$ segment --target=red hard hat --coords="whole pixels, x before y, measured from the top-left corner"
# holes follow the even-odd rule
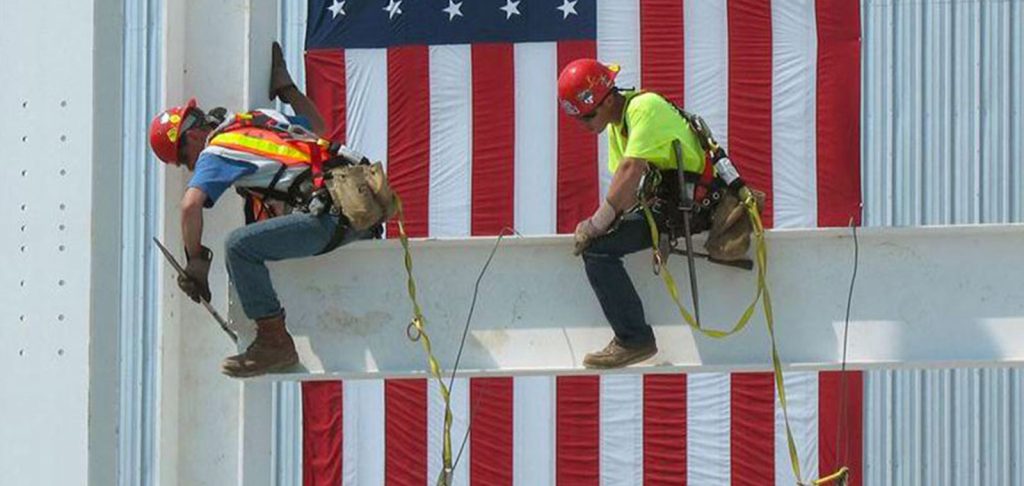
[[[565,113],[570,116],[581,116],[590,114],[605,98],[615,85],[614,81],[619,71],[619,65],[605,65],[594,59],[584,58],[569,63],[562,71],[558,79],[558,93],[560,105]]]
[[[149,131],[149,136],[151,148],[159,159],[166,163],[176,163],[178,158],[178,149],[181,139],[182,132],[195,125],[193,120],[182,130],[182,124],[193,110],[197,111],[195,98],[191,98],[185,106],[173,107],[159,114],[152,120]]]

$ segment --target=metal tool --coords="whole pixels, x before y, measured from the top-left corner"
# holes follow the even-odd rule
[[[218,323],[224,332],[231,338],[233,342],[237,343],[238,339],[237,334],[228,327],[227,322],[213,307],[208,300],[200,299],[200,302]],[[181,277],[188,279],[193,278],[188,275],[169,250],[154,236],[153,240],[170,264]]]

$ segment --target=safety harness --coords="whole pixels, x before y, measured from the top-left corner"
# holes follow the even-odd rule
[[[382,234],[382,222],[394,214],[390,188],[380,163],[371,164],[367,158],[338,143],[322,138],[300,125],[284,122],[262,111],[237,114],[214,131],[208,139],[208,145],[233,153],[246,154],[257,160],[269,160],[277,162],[277,170],[266,187],[239,187],[238,191],[246,200],[246,218],[249,223],[277,215],[269,201],[278,201],[304,212],[320,214],[326,210],[344,220],[328,244],[320,253],[325,253],[337,247],[343,239],[346,229],[370,230],[376,238]],[[277,188],[287,171],[297,168],[301,171],[285,188]]]

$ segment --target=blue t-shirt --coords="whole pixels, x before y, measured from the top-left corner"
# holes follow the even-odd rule
[[[258,166],[249,163],[230,159],[214,154],[202,152],[197,160],[193,175],[187,186],[201,189],[207,197],[204,203],[204,207],[210,208],[229,187],[237,180],[256,171]],[[301,116],[287,116],[290,122],[310,129],[310,125],[307,119]]]

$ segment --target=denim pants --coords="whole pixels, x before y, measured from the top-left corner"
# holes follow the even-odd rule
[[[617,228],[613,231],[596,239],[582,254],[588,279],[613,330],[616,337],[624,347],[637,347],[654,342],[654,335],[652,329],[646,322],[642,303],[624,266],[622,259],[625,255],[652,248],[651,237],[649,228],[643,214],[635,212],[623,215]]]
[[[277,316],[283,311],[272,284],[265,262],[307,257],[320,253],[332,239],[339,224],[339,218],[326,212],[319,216],[296,212],[243,226],[231,232],[225,243],[226,266],[244,311],[251,320]],[[345,230],[341,245],[369,237],[369,231]]]

